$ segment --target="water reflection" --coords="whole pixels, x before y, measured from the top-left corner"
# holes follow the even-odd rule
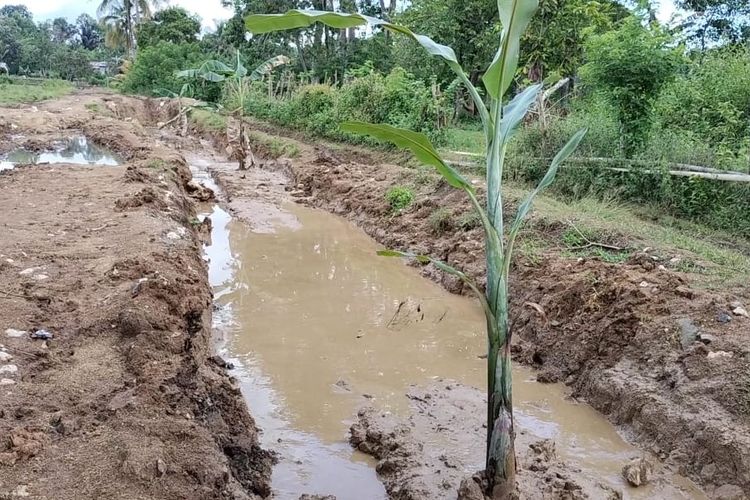
[[[120,159],[112,152],[91,142],[84,136],[78,136],[58,142],[54,150],[43,152],[33,152],[20,148],[0,157],[0,170],[8,170],[19,164],[53,164],[60,163],[86,165],[113,166],[121,164]]]

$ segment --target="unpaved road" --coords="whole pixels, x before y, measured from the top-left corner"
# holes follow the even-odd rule
[[[0,174],[0,343],[3,347],[0,373],[0,498],[28,497],[37,499],[132,498],[255,498],[269,494],[270,455],[257,446],[257,432],[237,387],[221,368],[211,361],[211,299],[199,238],[191,223],[194,211],[184,188],[191,174],[180,155],[158,144],[141,124],[158,118],[142,101],[86,92],[39,105],[36,112],[27,107],[1,110],[0,143],[5,151],[19,145],[34,149],[46,149],[50,142],[81,133],[114,150],[128,162],[117,168],[61,165],[20,167]],[[36,328],[53,333],[51,340],[29,338]]]

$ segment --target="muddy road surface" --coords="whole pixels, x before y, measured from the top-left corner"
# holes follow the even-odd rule
[[[272,456],[258,446],[257,431],[236,385],[211,358],[211,299],[192,200],[187,196],[190,171],[181,156],[155,140],[146,124],[157,121],[159,109],[150,109],[144,101],[105,94],[81,93],[57,101],[4,110],[0,114],[0,150],[7,154],[0,178],[0,494],[0,498],[69,499],[94,498],[221,498],[248,499],[268,496]],[[97,146],[94,151],[79,140],[81,136]],[[69,152],[71,139],[79,151]]]

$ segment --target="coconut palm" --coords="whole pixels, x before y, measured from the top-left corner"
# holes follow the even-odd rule
[[[164,3],[162,0],[102,0],[96,12],[105,31],[105,41],[108,47],[112,48],[124,46],[128,55],[134,57],[136,46],[135,32],[139,23],[143,20],[150,18],[154,9]]]

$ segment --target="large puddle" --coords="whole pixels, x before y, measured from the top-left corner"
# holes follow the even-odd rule
[[[210,278],[216,294],[215,329],[225,336],[221,354],[234,361],[253,415],[263,432],[263,444],[281,453],[281,462],[273,471],[273,487],[280,499],[297,499],[301,493],[334,494],[340,499],[378,499],[387,497],[368,458],[352,450],[347,443],[348,428],[357,408],[366,402],[398,414],[408,409],[404,394],[410,384],[424,384],[439,378],[453,379],[477,387],[484,387],[484,319],[479,305],[469,298],[452,295],[396,260],[376,257],[377,244],[355,226],[330,214],[293,205],[286,209],[300,221],[294,228],[279,226],[274,233],[253,233],[243,224],[233,220],[219,207],[212,208],[213,242],[206,252],[210,260]],[[567,400],[564,386],[539,384],[530,370],[516,364],[514,395],[519,429],[539,437],[555,439],[560,457],[576,462],[585,473],[624,492],[625,498],[705,498],[689,481],[675,476],[638,490],[626,486],[621,476],[622,465],[640,452],[626,443],[609,423],[591,407]],[[476,469],[482,465],[483,445],[477,446]]]
[[[11,169],[20,164],[57,164],[62,163],[67,164],[113,166],[118,165],[122,162],[119,157],[107,149],[92,143],[85,136],[77,136],[56,143],[53,150],[41,152],[33,152],[20,148],[0,156],[0,170],[6,170]]]

